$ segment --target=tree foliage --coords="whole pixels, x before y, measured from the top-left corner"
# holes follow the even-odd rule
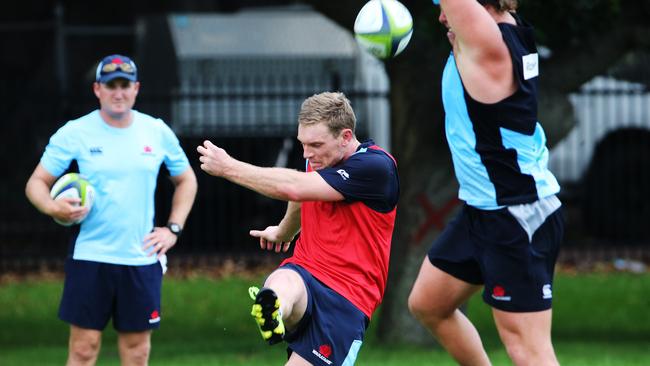
[[[564,1],[560,0],[538,1],[526,0],[521,2],[520,13],[524,14],[529,21],[537,27],[537,38],[538,42],[560,52],[580,44],[586,38],[594,34],[607,32],[615,26],[615,20],[621,15],[620,0],[582,0]]]

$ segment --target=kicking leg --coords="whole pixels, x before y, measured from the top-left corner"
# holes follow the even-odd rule
[[[290,330],[296,327],[304,315],[307,305],[307,291],[304,283],[299,274],[292,270],[288,269],[278,269],[271,274],[267,279],[263,288],[259,290],[253,286],[249,291],[251,296],[255,301],[251,313],[258,323],[263,338],[271,344],[274,344],[282,341],[285,331],[285,326]]]
[[[307,306],[307,291],[303,279],[298,273],[293,270],[287,269],[278,269],[271,274],[267,279],[265,283],[265,287],[270,288],[277,293],[280,303],[280,308],[283,320],[288,329],[293,329],[303,317]]]

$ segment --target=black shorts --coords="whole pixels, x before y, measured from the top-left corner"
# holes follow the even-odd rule
[[[160,303],[162,279],[162,269],[160,261],[150,265],[138,266],[120,265],[72,259],[68,258],[65,264],[65,270],[66,274],[63,294],[59,310],[60,319],[74,325],[88,329],[103,330],[112,317],[115,330],[122,332],[135,332],[158,328],[161,320],[161,308]]]
[[[507,208],[495,210],[482,210],[464,205],[457,217],[452,220],[434,243],[428,254],[429,259],[434,266],[451,275],[468,283],[479,285],[484,284],[483,300],[496,309],[512,312],[524,312],[541,311],[551,308],[554,269],[564,231],[564,220],[561,207],[550,214],[532,235],[532,240],[516,219]]]
[[[308,303],[305,313],[298,325],[296,330],[285,335],[285,339],[289,346],[288,353],[295,352],[313,365],[336,366],[354,364],[363,342],[364,335],[369,322],[368,317],[350,302],[314,277],[305,269],[295,264],[289,263],[279,268],[293,270],[301,276],[307,289]]]

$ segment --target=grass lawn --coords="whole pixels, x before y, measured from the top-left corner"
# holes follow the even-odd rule
[[[260,281],[261,277],[254,278],[234,276],[216,280],[201,276],[188,279],[166,278],[163,291],[163,321],[161,329],[154,333],[151,365],[281,365],[285,359],[285,349],[281,346],[269,347],[263,344],[248,313],[250,302],[247,296],[247,287]],[[621,273],[604,274],[558,275],[554,291],[554,343],[561,363],[567,365],[650,365],[650,274],[636,275]],[[68,326],[55,318],[62,286],[61,280],[29,280],[0,284],[0,365],[63,365],[66,358]],[[357,365],[455,365],[444,351],[434,348],[429,349],[406,345],[380,345],[373,340],[374,328],[371,324],[369,341],[362,347]],[[507,356],[499,340],[491,318],[490,310],[477,296],[469,304],[469,315],[481,334],[494,365],[510,364]],[[115,345],[115,333],[110,328],[106,333],[98,365],[120,365]]]

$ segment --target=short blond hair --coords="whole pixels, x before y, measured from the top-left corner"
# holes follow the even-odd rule
[[[354,134],[356,123],[356,116],[347,97],[342,92],[325,92],[311,96],[302,103],[298,118],[299,125],[310,125],[320,123],[325,123],[333,135],[336,136],[344,129],[351,129]]]
[[[516,11],[518,6],[518,1],[516,0],[479,0],[477,1],[483,5],[489,5],[487,4],[494,6],[496,10],[501,12],[506,11]]]

